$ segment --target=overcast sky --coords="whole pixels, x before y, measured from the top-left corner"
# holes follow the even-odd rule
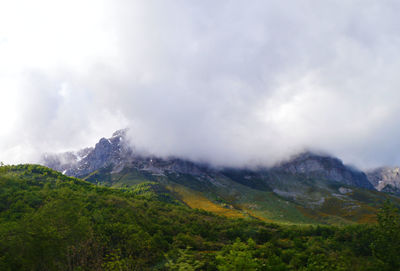
[[[35,162],[42,153],[72,150],[93,145],[102,137],[108,137],[119,128],[129,127],[132,141],[138,149],[161,155],[173,155],[223,165],[271,164],[292,154],[306,149],[319,150],[338,156],[348,163],[364,168],[385,165],[400,165],[400,2],[396,0],[290,1],[158,0],[84,0],[0,0],[0,160],[8,163]]]

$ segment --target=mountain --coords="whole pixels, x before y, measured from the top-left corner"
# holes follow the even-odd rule
[[[112,164],[112,165],[116,166],[123,162],[127,162],[129,157],[130,157],[131,151],[128,145],[125,141],[125,130],[119,130],[114,133],[110,139],[102,138],[94,147],[86,148],[76,152],[69,152],[58,154],[45,154],[42,159],[45,165],[53,169],[64,173],[69,176],[80,177],[88,174],[98,169]]]
[[[294,174],[302,174],[309,177],[322,178],[351,186],[360,187],[370,189],[374,189],[373,185],[369,181],[366,174],[352,167],[344,165],[342,161],[337,158],[329,156],[319,155],[310,152],[306,152],[293,157],[293,158],[277,167],[276,169],[282,170]]]
[[[111,138],[103,138],[96,144],[94,148],[86,148],[75,153],[71,152],[59,154],[46,154],[43,158],[43,163],[51,168],[63,172],[67,175],[77,177],[83,177],[99,169],[110,166],[117,172],[128,166],[155,174],[174,173],[180,173],[189,174],[197,176],[205,176],[211,173],[223,173],[233,169],[216,169],[206,165],[200,165],[187,160],[175,158],[164,159],[153,156],[143,156],[134,152],[130,146],[126,138],[126,130],[119,130],[113,134]],[[339,159],[328,156],[318,155],[310,152],[306,152],[295,156],[289,160],[269,169],[250,170],[248,169],[237,169],[257,175],[263,175],[266,171],[278,172],[280,171],[295,175],[301,175],[307,177],[320,178],[352,186],[370,189],[375,189],[364,173],[353,168],[345,165]],[[252,182],[248,179],[247,184]]]
[[[398,167],[382,167],[377,169],[373,170],[367,172],[367,175],[370,181],[378,191],[382,191],[395,194],[400,195],[400,168]]]
[[[93,151],[93,148],[86,148],[75,152],[68,152],[57,154],[44,154],[42,158],[43,162],[51,168],[58,171],[65,173],[69,170],[71,170],[75,167],[77,163],[87,156],[89,152]]]
[[[90,182],[107,186],[122,187],[135,185],[149,181],[158,183],[171,193],[176,199],[193,208],[198,208],[231,217],[255,217],[267,221],[277,221],[293,223],[319,223],[342,224],[373,221],[377,208],[390,196],[376,191],[364,173],[352,167],[345,165],[337,158],[308,152],[297,155],[273,167],[243,168],[219,168],[174,157],[164,158],[137,153],[130,145],[126,136],[126,130],[121,130],[114,133],[110,139],[102,138],[95,146],[75,153],[48,154],[43,157],[43,164],[71,176],[82,178]]]

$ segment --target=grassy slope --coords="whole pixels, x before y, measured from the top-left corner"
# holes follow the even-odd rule
[[[269,191],[256,190],[226,178],[217,181],[224,186],[216,186],[206,182],[202,182],[192,176],[182,174],[178,175],[160,176],[154,176],[145,172],[130,169],[126,169],[121,172],[111,174],[109,170],[92,174],[84,179],[96,183],[101,183],[109,186],[116,187],[130,186],[149,181],[157,181],[163,185],[177,198],[192,208],[202,209],[211,212],[229,217],[256,217],[267,222],[279,222],[283,223],[292,222],[300,224],[309,224],[316,223],[317,220],[305,216],[297,209],[297,205],[284,199]]]
[[[314,224],[318,223],[339,225],[357,223],[368,223],[376,221],[376,212],[386,199],[390,199],[400,205],[400,199],[379,192],[347,187],[352,191],[347,193],[340,193],[339,188],[346,186],[321,180],[310,179],[303,177],[276,173],[266,181],[256,179],[251,181],[251,185],[246,185],[246,176],[234,175],[227,177],[217,176],[214,183],[188,175],[180,174],[172,174],[167,176],[153,175],[149,173],[132,169],[125,169],[119,173],[112,173],[108,170],[97,172],[87,177],[86,180],[96,183],[97,182],[115,187],[121,187],[134,185],[148,181],[154,181],[159,183],[169,190],[173,196],[190,207],[201,209],[230,217],[256,217],[267,222],[275,222],[293,224]]]

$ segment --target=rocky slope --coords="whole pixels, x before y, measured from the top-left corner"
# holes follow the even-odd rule
[[[261,181],[266,182],[276,173],[281,173],[309,178],[317,178],[352,186],[370,189],[374,189],[367,177],[364,173],[351,167],[345,165],[338,159],[333,157],[314,154],[309,152],[303,153],[293,157],[289,160],[269,169],[263,168],[257,170],[241,169],[216,169],[206,165],[202,165],[185,160],[176,158],[163,159],[158,157],[150,156],[143,156],[135,152],[130,146],[126,138],[126,130],[119,130],[113,134],[112,138],[103,138],[96,144],[94,148],[87,148],[76,153],[71,152],[60,154],[48,154],[43,157],[43,164],[49,167],[62,172],[67,175],[77,177],[84,177],[100,168],[111,167],[114,172],[118,172],[127,167],[149,172],[153,174],[162,174],[179,173],[197,176],[226,175],[236,171],[233,175],[244,175],[242,182],[256,185],[254,179]]]
[[[117,167],[126,164],[132,156],[132,150],[127,144],[125,135],[126,131],[124,130],[119,130],[114,133],[110,139],[103,138],[96,144],[94,148],[90,147],[76,152],[69,152],[58,154],[45,154],[42,159],[43,164],[51,168],[64,173],[69,176],[78,177],[83,177],[98,169],[112,165],[113,167]]]
[[[367,172],[367,175],[370,181],[378,191],[382,191],[391,193],[400,194],[400,168],[398,167],[390,168],[392,167],[383,167]]]
[[[93,151],[93,148],[87,148],[74,152],[67,152],[58,154],[48,153],[43,155],[42,159],[42,163],[53,169],[64,173],[64,175],[67,171],[72,170],[76,167],[79,161],[86,157],[89,153]]]
[[[307,177],[322,178],[344,184],[351,186],[360,187],[370,189],[374,189],[367,177],[366,174],[350,166],[344,165],[342,161],[337,158],[324,155],[318,155],[310,152],[306,152],[293,157],[293,158],[288,161],[282,163],[274,169],[277,170],[281,170],[295,175],[297,174],[306,175]]]

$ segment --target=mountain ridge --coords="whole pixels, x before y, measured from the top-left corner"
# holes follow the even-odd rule
[[[169,191],[176,199],[193,208],[197,208],[232,217],[257,217],[263,220],[290,223],[309,223],[344,224],[374,221],[376,211],[394,191],[390,190],[388,194],[376,191],[364,172],[344,164],[340,159],[329,156],[307,152],[295,156],[272,167],[243,168],[215,167],[175,157],[163,158],[152,155],[143,155],[130,146],[126,136],[126,129],[113,134],[111,138],[103,138],[92,148],[77,152],[75,156],[69,154],[53,155],[45,155],[43,164],[71,176],[81,178],[92,183],[116,187],[132,186],[146,182],[156,182]],[[76,160],[63,164],[64,157],[68,155]]]
[[[370,189],[374,189],[364,172],[343,164],[341,160],[332,156],[317,154],[310,152],[304,152],[291,157],[289,160],[283,161],[272,167],[259,167],[255,169],[246,168],[222,167],[216,168],[206,164],[200,164],[189,160],[176,157],[162,158],[152,155],[143,155],[135,152],[126,139],[126,129],[116,131],[111,138],[101,138],[94,148],[86,148],[77,152],[75,156],[73,152],[69,152],[62,154],[47,154],[43,156],[43,164],[56,170],[63,172],[67,175],[75,177],[83,177],[90,173],[103,167],[112,166],[113,170],[117,172],[127,166],[134,166],[142,170],[146,170],[157,174],[161,174],[166,171],[196,175],[201,175],[208,172],[216,172],[230,170],[242,170],[250,172],[281,171],[293,174],[301,174],[313,177],[319,177],[345,184]],[[69,160],[64,157],[70,158]]]

